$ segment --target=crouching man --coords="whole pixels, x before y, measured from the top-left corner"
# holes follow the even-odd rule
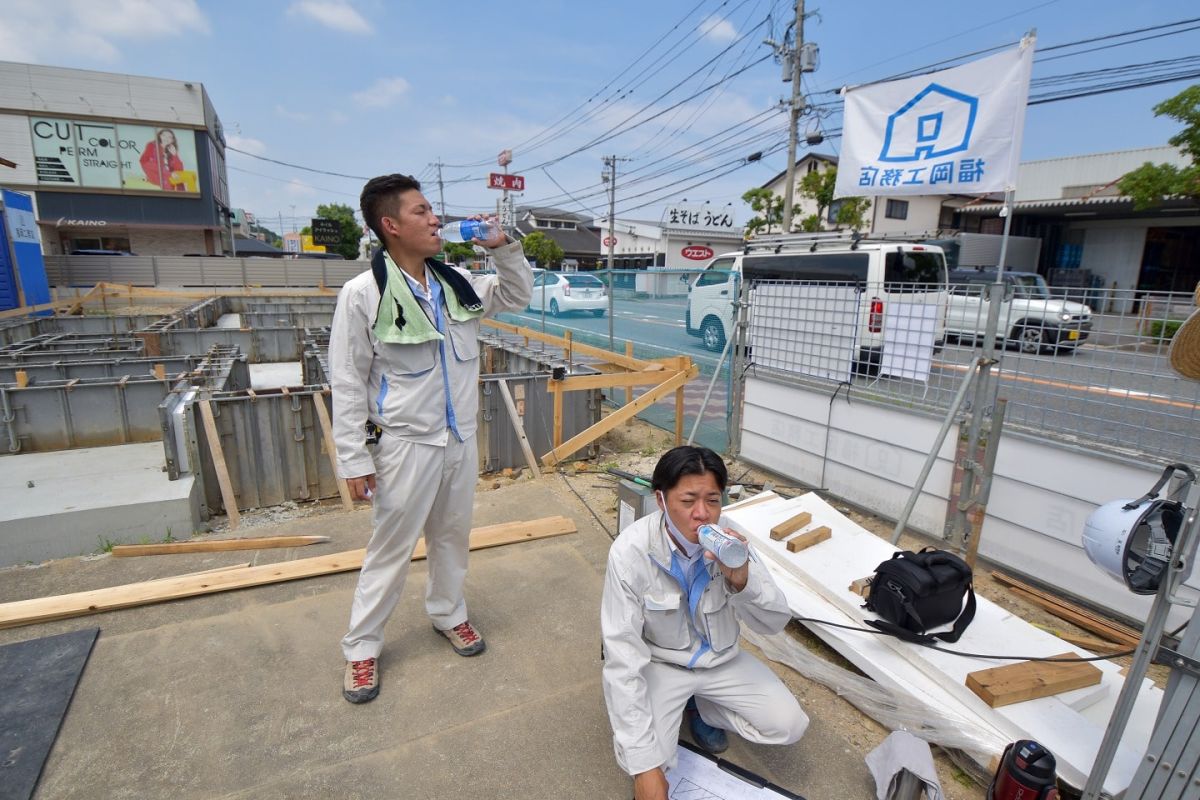
[[[718,522],[728,472],[718,454],[706,448],[683,446],[668,451],[658,462],[651,480],[661,511],[639,519],[620,533],[610,550],[602,602],[601,621],[605,655],[603,686],[619,766],[633,777],[635,800],[667,800],[666,771],[675,766],[679,726],[686,709],[693,738],[699,746],[713,753],[726,750],[729,729],[751,742],[786,745],[800,740],[809,721],[792,694],[768,667],[738,647],[740,622],[765,635],[780,632],[791,618],[786,602],[764,566],[753,556],[738,569],[725,566],[699,547],[698,527]]]

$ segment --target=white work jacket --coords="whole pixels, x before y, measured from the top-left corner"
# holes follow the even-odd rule
[[[716,563],[706,559],[688,587],[681,562],[668,542],[662,511],[642,517],[624,530],[610,548],[601,607],[601,627],[604,646],[603,687],[619,761],[631,775],[660,766],[661,751],[657,744],[643,669],[652,661],[667,663],[682,669],[706,669],[728,662],[738,653],[739,621],[763,635],[780,632],[791,618],[787,602],[765,568],[752,553],[746,586],[739,592],[732,591]]]
[[[465,441],[477,428],[479,361],[479,318],[459,322],[445,315],[445,360],[440,355],[442,342],[436,340],[413,344],[380,343],[373,331],[381,295],[371,269],[350,279],[341,289],[331,327],[328,359],[333,408],[333,430],[340,477],[349,478],[373,474],[376,470],[366,443],[364,428],[368,419],[381,427],[385,434],[424,444],[445,445],[448,437],[445,383],[447,379],[459,434]],[[484,306],[484,316],[526,308],[532,292],[532,272],[519,243],[509,243],[491,251],[497,270],[496,275],[482,275],[459,270],[468,280]]]

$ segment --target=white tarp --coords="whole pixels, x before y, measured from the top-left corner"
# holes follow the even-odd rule
[[[953,68],[916,77],[848,89],[844,98],[843,146],[839,161],[835,196],[973,194],[1001,192],[1015,187],[1034,48],[1032,37],[1027,37],[1018,48]]]

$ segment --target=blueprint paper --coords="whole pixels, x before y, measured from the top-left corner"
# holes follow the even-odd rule
[[[678,750],[678,765],[667,774],[669,787],[668,800],[764,800],[790,797],[770,788],[759,788],[720,769],[715,762],[680,746]]]

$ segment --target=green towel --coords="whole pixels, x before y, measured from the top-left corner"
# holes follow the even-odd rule
[[[438,331],[417,300],[403,272],[385,251],[384,258],[387,274],[387,279],[383,288],[374,328],[375,334],[379,341],[391,344],[417,344],[445,338]],[[471,310],[465,308],[459,300],[455,291],[434,271],[434,278],[439,281],[450,319],[462,323],[483,316],[483,309]]]

